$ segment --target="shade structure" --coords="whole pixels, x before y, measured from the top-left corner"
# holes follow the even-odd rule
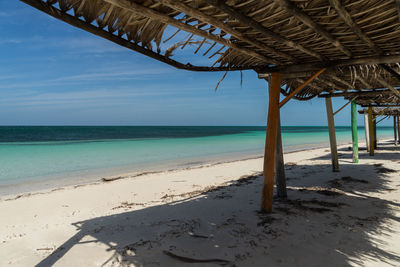
[[[271,185],[275,155],[279,108],[291,99],[308,100],[317,96],[326,98],[330,102],[332,97],[343,97],[358,105],[367,107],[378,106],[392,107],[400,105],[400,73],[400,1],[376,0],[316,0],[304,1],[282,0],[82,0],[20,0],[58,19],[127,48],[180,69],[195,71],[232,71],[253,70],[257,72],[259,77],[268,81],[274,81],[274,100],[279,99],[279,92],[287,97],[281,103],[274,101],[270,107],[274,112],[268,115],[269,126],[267,130],[266,159],[264,173],[267,179],[265,182],[268,201],[272,200]],[[179,51],[192,51],[195,55],[189,63],[178,57]],[[331,145],[336,146],[334,138],[334,124],[331,123]],[[263,203],[266,210],[270,210],[270,203]],[[330,109],[328,115],[333,123],[333,113]],[[196,62],[206,62],[202,66]]]

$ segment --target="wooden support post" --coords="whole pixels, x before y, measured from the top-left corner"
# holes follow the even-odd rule
[[[338,172],[339,170],[338,157],[336,141],[335,130],[334,119],[332,106],[332,102],[330,97],[326,97],[328,98],[325,98],[327,114],[329,133],[330,143],[332,162],[332,168],[334,172]]]
[[[353,153],[353,161],[354,163],[358,163],[359,162],[358,155],[358,141],[357,122],[357,116],[356,103],[353,101],[352,100],[351,107],[351,117],[352,135]]]
[[[398,135],[397,135],[399,140],[398,140],[400,143],[400,118],[398,115],[397,118],[397,125]]]
[[[275,162],[276,154],[277,132],[278,124],[279,106],[279,102],[281,79],[281,73],[271,73],[271,79],[269,85],[269,103],[267,125],[264,159],[263,174],[264,174],[262,194],[261,204],[261,208],[263,211],[270,212],[272,208],[273,193],[274,185],[274,178]]]
[[[284,165],[283,150],[282,143],[281,126],[280,115],[278,114],[279,117],[278,126],[276,150],[276,155],[275,176],[275,181],[277,189],[277,197],[280,198],[286,198],[287,196],[286,185],[286,181]]]
[[[393,120],[394,136],[394,143],[396,147],[398,143],[397,138],[398,134],[397,136],[397,121],[396,116],[393,116]]]
[[[370,142],[369,129],[368,112],[364,112],[364,124],[365,132],[366,146],[368,153],[370,150]]]
[[[374,156],[374,136],[373,138],[374,133],[373,126],[373,122],[372,107],[368,107],[368,122],[369,134],[369,138],[370,156]]]
[[[374,149],[378,148],[377,147],[377,124],[376,120],[377,116],[374,116],[373,119],[373,127],[374,135],[373,135]]]

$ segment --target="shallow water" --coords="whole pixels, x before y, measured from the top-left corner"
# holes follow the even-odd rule
[[[135,172],[165,168],[173,168],[198,165],[204,162],[232,159],[262,155],[265,139],[265,127],[0,127],[0,187],[7,190],[9,185],[44,181],[54,181],[58,180],[71,181],[78,178],[101,177],[122,173]],[[327,127],[282,127],[283,146],[286,151],[322,146],[328,143],[328,132]],[[351,142],[351,132],[350,127],[336,127],[338,143]],[[393,131],[391,127],[378,128],[378,138],[387,138],[393,136]],[[364,142],[364,129],[359,126],[359,141]]]

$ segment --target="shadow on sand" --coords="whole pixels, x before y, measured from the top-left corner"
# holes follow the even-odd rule
[[[244,177],[227,185],[181,196],[165,196],[161,205],[149,207],[140,203],[123,203],[113,209],[122,211],[119,214],[101,217],[75,223],[78,232],[36,266],[50,266],[64,259],[77,257],[74,251],[100,251],[100,255],[106,254],[105,258],[96,259],[98,263],[108,266],[250,266],[276,266],[279,262],[280,266],[350,266],[350,264],[362,264],[364,259],[372,259],[394,265],[400,261],[399,255],[387,249],[387,245],[376,236],[391,235],[390,224],[400,219],[392,214],[400,207],[398,203],[369,196],[372,193],[389,193],[394,188],[389,186],[388,173],[378,171],[381,166],[342,163],[340,173],[332,173],[330,164],[317,164],[310,165],[298,165],[292,164],[286,167],[288,190],[288,200],[275,200],[272,214],[259,213],[259,200],[262,177],[258,175]],[[393,153],[393,157],[400,159],[400,153]]]

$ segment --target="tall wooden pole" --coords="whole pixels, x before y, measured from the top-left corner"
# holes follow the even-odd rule
[[[283,150],[282,143],[281,126],[280,115],[278,114],[279,117],[278,126],[277,138],[276,151],[275,180],[276,185],[277,189],[277,194],[278,198],[286,198],[287,196],[286,185],[286,181],[284,165]]]
[[[358,141],[357,122],[357,116],[356,103],[353,101],[352,100],[351,107],[351,117],[352,135],[353,153],[353,161],[354,163],[358,163],[359,162],[358,153]]]
[[[332,161],[332,168],[334,172],[338,172],[339,170],[338,157],[336,141],[335,129],[333,111],[332,106],[332,102],[330,97],[326,97],[328,98],[325,98],[327,114],[329,132],[330,144],[331,153]]]
[[[394,136],[394,143],[396,147],[398,142],[397,139],[397,121],[396,116],[393,116],[393,120]]]
[[[265,148],[264,159],[264,165],[263,172],[264,176],[263,183],[262,195],[261,204],[261,208],[263,211],[270,212],[272,207],[274,180],[275,161],[276,155],[277,133],[279,114],[279,98],[280,94],[281,74],[279,73],[271,73],[271,79],[269,85],[269,103],[267,125]]]
[[[366,110],[364,113],[364,124],[365,132],[366,144],[367,150],[369,153],[370,149],[370,143],[369,128],[368,113]]]
[[[398,115],[397,117],[397,126],[398,134],[397,135],[400,142],[400,118]]]
[[[373,116],[373,126],[374,136],[373,134],[374,149],[378,148],[377,147],[377,121],[376,123],[377,116]]]
[[[368,121],[369,135],[370,151],[370,156],[374,156],[374,137],[373,122],[372,107],[368,107]]]

